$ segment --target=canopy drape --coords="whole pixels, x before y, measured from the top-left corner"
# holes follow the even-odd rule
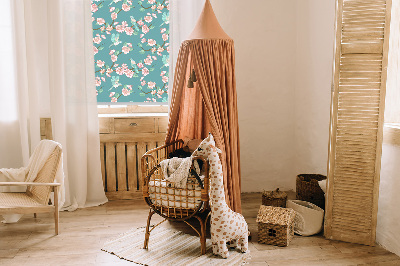
[[[166,138],[166,144],[178,139],[190,138],[195,139],[204,139],[210,131],[214,135],[217,147],[222,150],[221,160],[223,169],[226,200],[231,209],[237,212],[241,212],[241,192],[239,136],[236,87],[235,76],[235,61],[234,42],[230,39],[194,39],[185,41],[181,45],[175,69],[174,83],[171,95],[169,125]],[[187,84],[190,73],[194,70],[197,80],[194,84],[194,88],[188,88]]]

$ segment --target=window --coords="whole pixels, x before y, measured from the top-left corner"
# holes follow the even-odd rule
[[[98,104],[120,103],[124,104],[131,103],[136,104],[151,103],[160,105],[168,103],[169,59],[169,0],[138,0],[134,1],[128,0],[92,0],[93,45],[95,64],[95,78]]]

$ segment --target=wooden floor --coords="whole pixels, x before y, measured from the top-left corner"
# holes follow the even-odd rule
[[[34,219],[32,215],[26,215],[16,224],[0,224],[0,265],[135,265],[100,250],[105,241],[132,228],[144,226],[147,218],[148,208],[142,200],[112,201],[102,206],[83,209],[72,212],[61,212],[60,217],[60,235],[54,236],[53,218],[48,214],[38,214],[38,218]],[[250,244],[251,258],[250,265],[400,265],[400,258],[378,246],[372,247],[327,240],[321,235],[310,237],[295,236],[289,247],[282,248],[257,243],[257,225],[255,220],[261,199],[260,193],[243,194],[243,213],[248,223],[253,237]],[[161,226],[185,228],[190,231],[185,224],[165,223]],[[153,222],[162,221],[159,217],[153,219]]]

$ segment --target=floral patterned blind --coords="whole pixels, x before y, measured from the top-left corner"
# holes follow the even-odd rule
[[[169,60],[169,0],[138,0],[134,1],[128,0],[92,0],[91,8],[92,12],[93,42],[93,47],[95,63],[95,78],[98,103],[121,102],[119,103],[168,102]]]

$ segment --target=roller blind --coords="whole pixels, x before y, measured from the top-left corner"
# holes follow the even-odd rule
[[[170,7],[169,0],[134,0],[110,0],[106,1],[92,0],[91,4],[93,37],[93,47],[95,66],[95,81],[98,104],[105,104],[132,103],[141,104],[146,103],[167,104],[168,100],[169,68],[169,25]]]
[[[391,0],[338,0],[336,11],[336,37],[334,71],[332,94],[330,136],[328,171],[328,185],[325,228],[325,236],[330,239],[370,245],[375,244],[381,149],[387,66],[388,41],[391,4]]]

